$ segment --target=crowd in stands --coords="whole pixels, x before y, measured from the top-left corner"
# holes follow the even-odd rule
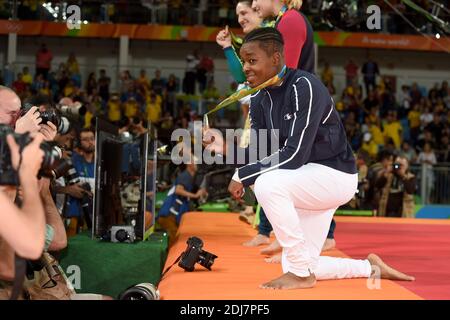
[[[195,51],[186,57],[186,69],[184,79],[164,74],[164,70],[156,70],[153,77],[148,76],[146,70],[142,69],[138,75],[126,70],[120,73],[118,89],[113,93],[111,89],[111,78],[115,74],[108,74],[106,70],[90,73],[87,79],[82,79],[76,56],[71,53],[66,62],[60,64],[56,70],[51,68],[53,55],[44,43],[37,53],[34,74],[30,71],[31,67],[25,67],[15,77],[7,72],[0,74],[0,83],[12,87],[23,101],[37,94],[49,96],[56,104],[64,97],[68,97],[85,105],[88,109],[82,127],[91,128],[94,117],[102,117],[122,127],[130,123],[148,123],[158,130],[158,137],[165,143],[170,143],[171,134],[175,128],[193,129],[193,121],[200,120],[198,101],[192,98],[194,94],[200,95],[204,101],[209,101],[207,108],[215,106],[225,95],[221,95],[214,84],[214,60]],[[381,75],[377,63],[369,57],[361,67],[351,60],[344,66],[346,77],[346,86],[343,92],[336,92],[335,88],[333,68],[325,62],[319,73],[323,82],[328,88],[342,117],[349,140],[358,157],[359,163],[369,167],[379,162],[379,155],[386,150],[393,154],[404,155],[411,165],[425,165],[430,166],[450,163],[450,99],[448,82],[437,83],[429,91],[415,82],[398,88],[395,79]],[[235,127],[244,122],[238,104],[227,108],[220,116],[227,119]],[[230,94],[236,90],[236,84],[232,83],[226,95]]]
[[[414,172],[417,176],[423,175],[421,169],[426,167],[427,185],[427,201],[441,202],[450,200],[447,194],[448,170],[433,172],[433,165],[449,167],[450,159],[450,91],[447,80],[436,84],[428,90],[415,82],[396,89],[396,82],[393,78],[380,75],[377,63],[369,58],[362,66],[358,66],[351,59],[344,67],[346,75],[346,86],[342,93],[336,92],[333,81],[334,75],[328,63],[325,64],[320,76],[332,95],[337,109],[340,113],[350,142],[357,156],[360,175],[361,187],[365,189],[360,192],[371,190],[370,179],[365,178],[373,176],[373,172],[379,169],[384,160],[391,157],[390,163],[391,167],[396,155],[406,159],[409,170]],[[364,204],[364,200],[353,205],[370,209],[377,209],[371,201]]]
[[[228,1],[224,0],[131,0],[125,1],[117,0],[113,1],[83,0],[77,2],[82,8],[82,21],[98,23],[131,23],[181,25],[231,26],[238,27],[235,11],[237,0]],[[342,11],[358,9],[357,14],[349,17],[356,20],[358,25],[355,31],[367,31],[365,19],[359,19],[366,14],[365,10],[370,5],[374,4],[380,7],[383,17],[383,33],[404,33],[413,34],[417,32],[398,14],[394,11],[393,7],[409,20],[416,24],[421,32],[433,33],[437,31],[426,17],[401,1],[395,0],[389,1],[392,7],[384,1],[376,0],[368,0],[366,1],[354,1],[358,6],[351,5],[352,1],[344,2],[349,8],[342,7]],[[19,3],[17,13],[18,20],[39,20],[62,21],[64,16],[62,12],[65,6],[58,7],[59,11],[50,11],[42,5],[48,1],[40,0],[26,0]],[[308,16],[315,30],[329,30],[329,26],[323,21],[318,13],[322,1],[312,0],[303,2],[302,11]],[[9,19],[12,15],[13,1],[0,1],[0,19]],[[415,1],[415,4],[420,6],[424,10],[430,13],[434,12],[434,7],[432,1]],[[441,9],[439,18],[444,21],[448,21],[450,15]],[[440,1],[445,9],[449,7],[448,0]],[[348,25],[351,21],[342,21]],[[55,10],[58,4],[53,4]]]

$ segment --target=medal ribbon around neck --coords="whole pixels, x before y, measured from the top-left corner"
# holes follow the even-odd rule
[[[280,81],[284,76],[287,69],[285,64],[281,71],[276,75],[258,86],[254,88],[250,88],[249,86],[245,86],[245,87],[235,92],[231,95],[218,104],[215,108],[205,114],[205,116],[209,115],[216,112],[229,105],[247,96],[255,93],[260,90],[273,85]]]

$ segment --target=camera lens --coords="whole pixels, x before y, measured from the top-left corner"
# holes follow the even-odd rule
[[[129,239],[129,235],[127,231],[123,229],[119,229],[116,233],[116,238],[119,242],[123,242]]]

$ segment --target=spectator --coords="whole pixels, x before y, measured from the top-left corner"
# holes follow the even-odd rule
[[[416,163],[417,154],[408,141],[403,141],[401,147],[400,154],[407,159],[409,163]]]
[[[153,124],[158,124],[161,119],[162,108],[161,107],[161,100],[156,97],[158,96],[154,93],[151,93],[150,98],[150,99],[147,103],[146,111],[147,119],[147,120]]]
[[[13,69],[10,63],[7,63],[4,68],[3,73],[3,82],[6,87],[11,87],[13,82],[14,82],[14,74]]]
[[[121,119],[121,104],[120,99],[117,93],[116,93],[112,95],[107,104],[107,110],[108,120],[113,123],[118,123]]]
[[[365,62],[363,66],[361,71],[364,77],[364,81],[366,90],[366,95],[372,88],[372,90],[376,88],[376,76],[380,74],[378,66],[378,64],[372,60],[370,56],[368,56],[367,62]]]
[[[346,85],[347,87],[353,85],[353,84],[358,82],[358,71],[359,67],[358,66],[351,58],[348,62],[344,67],[346,75]]]
[[[381,195],[378,212],[378,216],[397,217],[405,217],[410,218],[414,217],[414,194],[416,191],[416,180],[414,175],[409,170],[409,164],[407,159],[401,156],[397,156],[393,165],[385,168],[378,173],[378,177],[376,181],[376,186],[381,189]]]
[[[26,67],[23,67],[22,75],[22,79],[27,85],[31,86],[33,81],[33,77],[32,76],[29,72],[29,68],[25,66]]]
[[[422,98],[422,94],[418,87],[417,83],[414,82],[412,85],[410,93],[411,101],[411,102],[413,105],[420,102],[421,98]]]
[[[426,199],[423,199],[425,203],[429,203],[430,199],[431,192],[434,188],[434,181],[435,179],[434,174],[433,167],[437,162],[436,156],[432,147],[430,143],[424,143],[423,151],[420,152],[417,160],[421,165],[425,167],[425,172],[427,184],[426,191],[427,189]],[[423,176],[422,179],[426,179]]]
[[[399,149],[401,144],[401,140],[402,134],[403,129],[399,121],[397,121],[397,116],[395,111],[389,111],[387,117],[387,123],[384,124],[383,129],[383,133],[385,137],[385,139],[392,139],[393,142],[396,149]]]
[[[67,97],[72,97],[77,96],[79,91],[77,86],[76,85],[74,80],[69,80],[67,84],[64,88],[63,91],[63,95]]]
[[[74,53],[73,52],[69,54],[69,56],[66,65],[68,73],[70,79],[73,80],[76,86],[79,87],[81,86],[81,78],[78,61],[77,60]]]
[[[111,81],[111,79],[106,75],[106,71],[104,69],[100,69],[100,74],[98,82],[98,92],[102,99],[106,102],[109,100],[109,88]]]
[[[17,95],[21,96],[22,94],[26,89],[26,84],[23,80],[23,78],[22,73],[18,73],[17,78],[17,80],[13,82],[12,88],[16,93]]]
[[[365,151],[371,158],[371,159],[375,160],[378,153],[378,149],[379,149],[378,145],[372,138],[372,134],[371,136],[370,132],[366,132],[363,136],[363,143],[361,147],[361,150]]]
[[[91,96],[94,92],[94,90],[97,91],[97,84],[96,77],[94,72],[91,72],[88,77],[88,79],[86,83],[86,92],[88,96]]]
[[[131,89],[132,91],[134,88],[134,81],[131,75],[129,70],[124,70],[124,71],[120,73],[120,93],[123,94],[127,92]],[[123,102],[125,101],[127,100],[123,100]]]
[[[402,90],[399,96],[400,108],[401,106],[402,111],[406,114],[407,111],[410,110],[411,106],[412,106],[411,101],[412,103],[412,98],[411,98],[408,86],[404,85],[403,85],[401,89]]]
[[[426,126],[425,129],[431,132],[432,136],[435,138],[435,141],[440,141],[441,139],[442,133],[444,129],[444,126],[441,121],[441,117],[439,113],[435,112],[433,115],[433,121]]]
[[[439,84],[437,83],[435,83],[432,89],[429,90],[428,94],[428,98],[431,103],[434,107],[435,104],[436,106],[437,100],[440,96]]]
[[[130,120],[135,117],[138,116],[139,112],[139,107],[135,97],[134,96],[130,96],[124,103],[123,105],[124,115]]]
[[[173,117],[177,117],[178,111],[176,107],[177,105],[176,95],[178,90],[178,87],[177,80],[173,74],[172,73],[169,77],[165,90],[166,94],[166,101],[165,99],[166,105],[165,110],[170,112],[170,113]]]
[[[151,86],[150,81],[147,76],[146,74],[146,70],[145,69],[141,69],[139,78],[136,81],[138,86],[142,88],[143,88],[146,93],[150,91]]]
[[[421,118],[420,120],[421,115],[420,110],[420,105],[416,103],[413,107],[413,109],[409,112],[407,117],[408,119],[410,131],[410,137],[414,144],[416,144],[420,133],[421,125]]]
[[[324,86],[328,86],[328,84],[331,84],[332,87],[334,87],[333,83],[334,75],[332,70],[328,62],[325,62],[324,68],[321,75],[322,82],[326,85]]]
[[[205,55],[203,55],[198,65],[197,70],[197,81],[198,79],[200,94],[201,92],[202,94],[206,87],[207,83],[208,83],[213,80],[214,68],[214,61],[209,56]]]
[[[199,52],[195,51],[193,52],[195,53],[187,55],[186,59],[186,63],[185,76],[183,80],[183,92],[186,94],[191,95],[195,94],[195,90],[196,76],[197,68],[199,61],[198,57],[198,53]]]
[[[43,75],[46,80],[48,76],[48,73],[51,67],[51,63],[53,59],[53,55],[49,49],[47,48],[46,44],[42,43],[41,47],[37,53],[36,54],[36,75],[41,74]]]
[[[449,135],[443,135],[441,138],[441,142],[437,151],[437,162],[443,162],[450,163],[450,150]]]
[[[363,108],[365,113],[368,114],[369,114],[372,109],[373,108],[379,106],[379,102],[378,98],[377,98],[374,90],[370,90],[367,96],[363,101]]]
[[[448,86],[448,80],[447,82],[446,80],[442,82],[441,89],[439,91],[439,96],[445,99],[446,98],[449,96],[449,92],[450,90]],[[447,107],[449,107],[448,105]]]
[[[40,92],[45,86],[45,80],[43,75],[41,74],[39,74],[35,79],[32,85],[34,92]]]
[[[161,78],[161,72],[160,70],[156,70],[155,73],[155,77],[151,82],[151,87],[153,91],[156,95],[163,96],[164,92],[165,85],[165,81]]]
[[[436,144],[436,141],[430,131],[425,129],[421,135],[417,144],[416,147],[419,151],[423,151],[426,143],[430,144],[431,147],[434,148]]]
[[[421,127],[423,129],[427,127],[433,120],[433,118],[434,118],[430,107],[425,107],[422,114],[420,115]]]

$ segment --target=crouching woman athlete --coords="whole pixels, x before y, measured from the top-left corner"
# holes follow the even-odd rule
[[[273,28],[259,28],[247,34],[240,52],[244,65],[244,71],[250,88],[258,86],[280,74],[280,80],[252,95],[251,101],[259,104],[251,104],[250,113],[252,129],[257,131],[262,129],[277,130],[280,149],[266,157],[238,168],[229,186],[229,190],[234,198],[241,198],[244,187],[253,186],[258,201],[266,211],[267,216],[282,247],[282,261],[283,275],[262,285],[263,288],[286,289],[309,288],[314,286],[317,280],[370,277],[377,276],[387,279],[413,281],[413,277],[404,274],[388,266],[376,254],[369,254],[366,260],[346,259],[320,256],[321,250],[329,229],[330,223],[337,208],[350,200],[356,192],[358,180],[354,156],[345,134],[345,130],[326,87],[313,75],[304,71],[288,69],[284,72],[283,40],[280,32]],[[204,132],[204,144],[207,149],[229,157],[236,146],[227,145],[217,131],[208,130]]]

